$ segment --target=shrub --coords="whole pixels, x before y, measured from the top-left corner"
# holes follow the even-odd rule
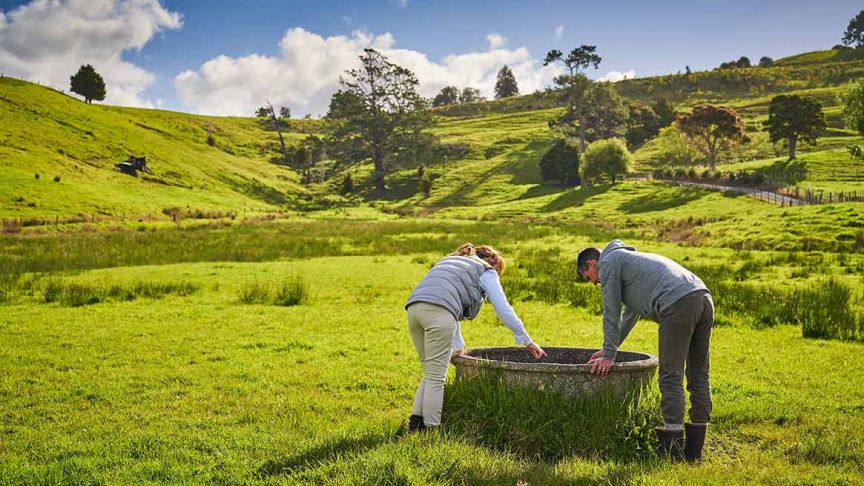
[[[287,306],[299,305],[308,301],[310,295],[308,283],[302,276],[294,275],[285,279],[278,287],[274,288],[272,284],[268,283],[254,282],[248,283],[241,288],[238,293],[238,301],[243,304],[249,304]]]
[[[629,172],[633,163],[633,159],[624,142],[618,139],[611,138],[593,142],[586,148],[582,158],[582,177],[588,180],[595,180],[602,176],[607,176],[613,184],[618,176],[623,176]]]
[[[273,305],[284,306],[290,306],[299,305],[307,301],[309,296],[309,288],[307,283],[303,277],[294,275],[290,277],[283,282],[281,287],[278,289],[272,302]]]

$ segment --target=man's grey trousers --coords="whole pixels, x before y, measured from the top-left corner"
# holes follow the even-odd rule
[[[691,405],[689,416],[691,423],[707,423],[711,419],[712,403],[709,382],[709,348],[711,332],[714,320],[714,307],[710,292],[700,290],[686,295],[664,310],[659,317],[659,385],[662,397],[661,410],[666,424],[683,424],[686,406],[682,379],[686,376]]]

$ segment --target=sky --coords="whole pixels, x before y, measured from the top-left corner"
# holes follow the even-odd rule
[[[416,72],[423,96],[432,97],[444,86],[473,87],[492,98],[497,70],[504,64],[511,66],[522,94],[548,88],[562,67],[541,65],[550,48],[566,52],[583,44],[595,45],[603,60],[598,69],[587,72],[591,78],[613,81],[683,71],[708,69],[743,55],[755,62],[764,55],[776,58],[838,45],[849,20],[864,7],[862,0],[654,0],[530,0],[353,0],[42,0],[14,1],[0,0],[0,74],[36,81],[68,92],[69,78],[82,64],[92,64],[107,82],[107,104],[150,107],[205,114],[250,116],[267,101],[290,108],[293,116],[322,116],[344,70],[355,67],[364,47],[377,48],[392,61]]]

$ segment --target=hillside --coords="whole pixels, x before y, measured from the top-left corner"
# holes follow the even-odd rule
[[[667,239],[696,242],[707,235],[730,235],[719,239],[727,246],[767,246],[801,247],[802,227],[825,208],[796,208],[792,218],[785,209],[747,198],[640,182],[581,189],[567,189],[541,181],[538,162],[555,137],[546,123],[560,111],[548,93],[436,109],[439,121],[434,133],[452,154],[428,167],[434,182],[428,197],[418,191],[416,166],[398,166],[388,178],[389,195],[382,200],[370,200],[370,167],[351,168],[356,190],[346,199],[334,194],[334,182],[308,188],[299,184],[296,172],[271,163],[277,138],[251,118],[209,117],[170,112],[89,105],[37,85],[6,78],[0,80],[0,120],[5,128],[0,143],[2,166],[0,216],[26,217],[99,213],[124,216],[159,215],[167,208],[222,212],[297,210],[319,207],[322,197],[349,206],[409,215],[432,215],[472,219],[514,216],[561,219],[601,219],[605,224]],[[830,131],[813,146],[801,145],[792,184],[830,191],[860,190],[864,181],[864,164],[849,157],[845,147],[862,139],[842,126],[840,100],[848,80],[864,74],[864,61],[793,63],[784,58],[776,67],[721,70],[622,81],[616,85],[620,93],[639,103],[671,98],[682,111],[704,100],[733,106],[745,117],[751,141],[719,170],[787,170],[782,148],[773,146],[761,129],[772,96],[782,92],[811,96],[824,105]],[[133,179],[114,170],[113,164],[133,154],[146,156],[155,175]],[[645,172],[653,170],[654,142],[650,141],[635,151],[636,169]],[[860,216],[843,213],[832,222],[849,229],[864,225]],[[841,230],[840,241],[826,235],[826,244],[856,241],[856,232]],[[688,229],[671,233],[669,228],[689,218]],[[287,140],[294,143],[307,135],[291,132]],[[207,144],[208,128],[215,139],[213,146]],[[778,226],[760,224],[775,219]],[[821,58],[829,58],[832,51],[823,51]]]
[[[50,89],[10,78],[0,78],[0,186],[0,216],[41,216],[93,214],[136,216],[161,213],[164,208],[178,207],[191,210],[252,211],[276,210],[300,199],[306,190],[297,183],[296,172],[267,162],[278,142],[274,133],[263,130],[253,118],[199,116],[166,111],[90,105]],[[137,178],[122,174],[113,165],[127,159],[128,155],[145,156],[154,175],[142,174]],[[285,142],[298,141],[307,135],[289,132]],[[208,129],[212,135],[212,146],[208,144]]]

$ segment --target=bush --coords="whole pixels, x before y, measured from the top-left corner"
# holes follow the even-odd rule
[[[631,168],[633,159],[624,142],[619,139],[610,138],[593,142],[586,148],[582,158],[582,175],[585,179],[593,181],[605,175],[614,183],[617,177],[625,175]]]
[[[272,302],[273,305],[284,306],[290,306],[299,305],[307,301],[309,297],[309,291],[308,284],[302,276],[291,276],[283,282],[281,287],[278,289]]]
[[[579,152],[577,146],[563,139],[559,139],[552,146],[542,157],[539,163],[543,181],[557,181],[565,186],[572,186],[580,184],[579,167]]]
[[[272,284],[256,282],[248,283],[241,288],[238,293],[238,301],[243,304],[249,304],[287,306],[299,305],[308,301],[310,296],[308,284],[302,276],[293,275],[285,279],[279,287],[274,288]]]
[[[700,158],[700,154],[687,139],[685,135],[678,130],[675,126],[670,126],[660,130],[660,134],[655,140],[657,164],[668,167],[682,166],[686,167],[695,164]]]

